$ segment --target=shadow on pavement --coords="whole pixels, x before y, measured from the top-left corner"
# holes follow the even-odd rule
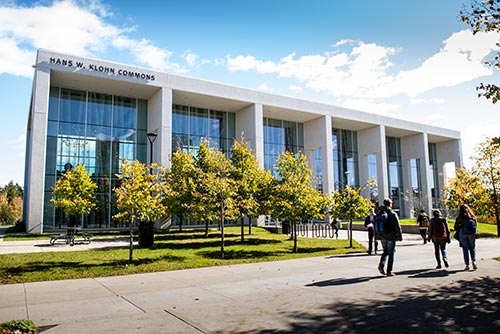
[[[349,278],[342,278],[334,279],[308,284],[305,286],[309,287],[313,286],[315,287],[319,287],[334,286],[343,285],[356,284],[366,282],[371,280],[376,279],[384,278],[384,276],[380,275],[376,276],[365,277]]]
[[[380,292],[380,298],[376,298],[351,302],[342,300],[324,305],[322,314],[313,314],[306,311],[281,315],[288,318],[289,326],[286,330],[280,329],[269,329],[258,331],[253,330],[245,333],[277,334],[286,333],[400,333],[408,332],[431,333],[498,333],[500,329],[500,320],[498,316],[498,312],[500,305],[500,278],[483,277],[473,281],[457,280],[453,285],[416,287],[399,294],[393,294]],[[372,279],[372,277],[364,277],[357,279],[333,280],[314,284],[351,284]]]

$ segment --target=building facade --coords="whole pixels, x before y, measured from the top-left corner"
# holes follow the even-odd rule
[[[264,168],[274,170],[276,157],[285,150],[306,153],[319,190],[330,193],[347,185],[359,186],[374,177],[378,186],[366,190],[365,195],[375,201],[388,197],[393,199],[394,205],[402,217],[411,217],[415,208],[439,207],[445,164],[462,167],[460,133],[456,131],[313,102],[120,64],[43,50],[37,53],[27,134],[25,181],[24,218],[30,233],[62,229],[68,224],[67,217],[50,203],[51,191],[57,179],[69,168],[82,162],[98,185],[97,196],[100,208],[84,220],[84,229],[114,229],[122,227],[110,218],[114,214],[112,189],[118,183],[115,174],[119,171],[121,159],[136,160],[146,163],[155,162],[168,167],[171,154],[178,146],[195,152],[201,140],[207,139],[223,151],[228,152],[234,139],[239,139],[242,133]],[[147,133],[157,133],[157,139],[151,144],[147,138]]]

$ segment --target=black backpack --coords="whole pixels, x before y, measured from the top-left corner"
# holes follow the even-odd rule
[[[377,234],[383,233],[387,233],[392,231],[392,225],[390,224],[389,217],[388,213],[384,210],[379,210],[375,216],[374,231]]]
[[[429,225],[429,217],[425,214],[424,213],[421,217],[420,227],[428,227]]]

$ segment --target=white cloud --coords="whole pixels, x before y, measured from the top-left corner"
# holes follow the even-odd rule
[[[262,84],[256,89],[267,92],[273,92],[276,90],[270,87],[265,83]]]
[[[484,58],[497,49],[496,44],[500,38],[500,34],[496,33],[480,33],[473,35],[469,30],[464,30],[453,34],[443,42],[444,46],[441,50],[424,61],[421,66],[413,70],[399,72],[397,76],[389,84],[380,86],[372,93],[372,96],[386,97],[393,96],[399,93],[403,93],[411,97],[438,87],[451,87],[481,77],[493,74],[492,69],[484,65]]]
[[[209,60],[200,58],[200,56],[193,52],[188,50],[183,55],[184,58],[186,62],[190,68],[197,67],[206,64],[211,62]]]
[[[302,87],[295,85],[291,85],[290,84],[289,89],[295,93],[299,93],[302,92],[303,88],[302,90]]]
[[[481,142],[485,141],[486,137],[493,137],[498,136],[498,130],[500,127],[500,123],[478,124],[466,123],[465,129],[461,131],[462,154],[465,163],[465,167],[471,168],[474,162],[474,161],[469,158],[476,156],[475,149]]]
[[[491,75],[493,71],[483,63],[485,58],[497,49],[496,44],[500,37],[499,33],[480,33],[473,35],[468,29],[453,34],[443,42],[443,48],[425,60],[419,67],[409,70],[403,70],[397,73],[391,73],[393,65],[391,57],[403,51],[397,48],[386,47],[375,44],[349,40],[341,40],[332,47],[351,46],[350,51],[341,52],[337,50],[320,54],[306,55],[297,57],[294,52],[276,61],[258,59],[251,55],[226,56],[227,67],[231,71],[255,71],[259,73],[272,73],[279,77],[295,79],[300,82],[305,83],[306,87],[318,92],[327,92],[333,96],[370,99],[391,97],[402,94],[413,98],[422,93],[435,88],[455,86],[483,76]],[[431,103],[441,103],[439,100]]]
[[[432,121],[445,119],[446,117],[442,114],[438,113],[434,113],[432,114],[427,117],[427,119]]]
[[[133,29],[129,27],[121,28],[107,22],[107,18],[112,15],[106,7],[96,0],[65,0],[55,1],[49,5],[38,3],[31,6],[9,5],[5,4],[0,6],[0,69],[0,73],[6,73],[15,75],[32,76],[31,66],[34,62],[36,49],[43,48],[85,56],[92,56],[107,49],[111,46],[128,51],[141,63],[156,69],[178,71],[183,72],[187,70],[171,61],[172,52],[153,45],[151,41],[145,39],[137,40],[126,36]]]
[[[412,99],[411,98],[410,103],[414,105],[425,104],[443,104],[447,102],[445,99],[441,98],[432,98],[428,99]]]

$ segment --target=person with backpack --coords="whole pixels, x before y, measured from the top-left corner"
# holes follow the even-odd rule
[[[447,220],[441,216],[441,212],[438,210],[433,210],[433,217],[430,221],[428,232],[428,240],[433,242],[435,252],[435,256],[437,263],[436,269],[441,269],[441,254],[445,267],[448,269],[449,265],[446,253],[446,244],[451,242],[450,235],[450,231],[448,225]]]
[[[427,236],[427,232],[429,224],[429,218],[427,214],[426,214],[424,210],[420,210],[420,213],[417,218],[417,222],[419,226],[419,231],[424,241],[424,244],[426,244],[428,240]]]
[[[476,218],[474,214],[468,205],[462,204],[459,208],[459,214],[455,220],[454,229],[456,231],[459,233],[459,239],[461,247],[462,247],[466,271],[470,270],[470,260],[472,260],[472,266],[473,270],[477,270],[476,257],[476,245],[477,227]]]
[[[380,207],[376,215],[374,229],[377,239],[381,242],[383,250],[378,267],[378,271],[383,275],[394,276],[393,269],[395,249],[396,249],[396,241],[402,241],[402,231],[397,213],[392,210],[392,199],[386,198],[383,202],[384,205]],[[387,258],[387,271],[384,270]]]
[[[377,254],[378,248],[378,242],[375,238],[374,226],[375,222],[375,210],[374,208],[370,208],[370,210],[369,214],[365,219],[364,225],[368,232],[368,254],[371,255],[373,250],[373,244],[375,245],[374,250],[375,254]]]

